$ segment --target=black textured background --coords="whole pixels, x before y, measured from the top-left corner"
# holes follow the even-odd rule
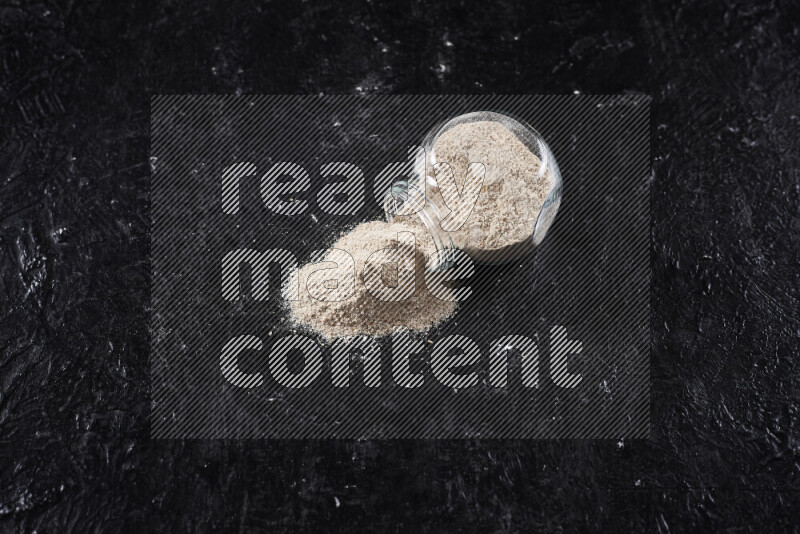
[[[649,98],[641,96],[531,95],[376,95],[316,97],[268,96],[158,96],[152,102],[150,207],[151,211],[151,436],[162,438],[624,438],[649,437],[650,211]],[[388,164],[409,159],[409,151],[436,125],[472,110],[500,110],[534,123],[557,158],[563,178],[564,202],[546,238],[532,254],[500,266],[478,265],[464,285],[473,290],[452,319],[425,333],[408,365],[426,382],[421,388],[392,387],[390,361],[393,341],[383,338],[383,386],[374,389],[361,382],[362,370],[355,370],[351,388],[331,386],[330,345],[313,332],[299,330],[323,348],[323,374],[307,388],[291,390],[277,384],[268,370],[278,340],[298,332],[298,325],[291,322],[280,295],[279,268],[269,283],[270,299],[252,300],[248,276],[239,277],[246,297],[234,303],[223,299],[221,284],[223,256],[236,249],[284,250],[306,264],[313,251],[328,249],[344,230],[362,221],[385,218],[382,200],[389,183],[376,178]],[[466,336],[476,344],[484,363],[475,370],[487,381],[489,353],[502,335],[526,336],[537,341],[539,388],[523,388],[518,358],[509,358],[509,388],[479,387],[454,390],[439,383],[429,368],[432,350],[449,335]],[[365,175],[359,188],[368,198],[352,216],[333,215],[321,209],[318,195],[324,182],[317,169],[330,160],[356,163]],[[309,172],[310,190],[289,195],[306,203],[304,211],[289,217],[269,211],[260,195],[260,177],[279,161],[295,162]],[[262,351],[245,351],[236,357],[241,372],[261,374],[265,383],[252,389],[232,385],[221,375],[222,346],[241,335],[256,336],[265,344]],[[568,355],[568,372],[581,374],[576,388],[558,387],[551,378],[554,326],[565,327],[569,339],[580,340],[581,353]],[[221,208],[221,178],[227,166],[244,160],[256,166],[255,176],[239,179],[239,213],[226,215]],[[288,359],[300,365],[300,353]]]
[[[483,2],[466,9],[461,3],[240,3],[67,1],[40,4],[13,0],[0,5],[0,421],[0,529],[15,532],[390,530],[431,531],[627,530],[668,532],[707,529],[797,531],[800,434],[797,351],[800,334],[800,170],[800,29],[800,8],[794,1],[600,4],[578,0],[533,3]],[[149,100],[152,93],[565,93],[647,92],[652,95],[653,330],[651,439],[646,441],[437,441],[177,441],[155,442],[148,440],[148,278]]]

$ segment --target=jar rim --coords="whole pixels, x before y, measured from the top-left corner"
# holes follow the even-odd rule
[[[454,262],[454,252],[455,246],[449,233],[441,229],[440,222],[443,216],[435,203],[427,201],[425,191],[405,180],[401,180],[394,183],[384,197],[384,209],[388,222],[391,224],[396,216],[411,216],[416,215],[421,221],[433,240],[436,250],[436,258],[427,268],[432,271],[439,271],[449,269]],[[404,209],[408,209],[407,213],[397,213]],[[402,203],[398,207],[398,200]]]

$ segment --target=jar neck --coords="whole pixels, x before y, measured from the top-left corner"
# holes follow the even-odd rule
[[[438,271],[450,268],[454,261],[454,245],[448,232],[444,231],[441,227],[442,214],[440,208],[426,198],[425,192],[415,185],[403,180],[394,183],[384,198],[384,209],[387,217],[387,221],[391,224],[397,217],[417,217],[422,223],[433,240],[437,252],[436,256],[428,267],[431,271]]]

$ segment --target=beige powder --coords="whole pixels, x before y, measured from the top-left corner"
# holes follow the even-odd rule
[[[341,251],[346,251],[353,259],[355,266],[355,276],[336,276],[338,283],[331,282],[333,264],[313,262],[300,267],[289,279],[292,284],[299,282],[300,300],[289,301],[290,316],[295,323],[315,330],[327,340],[358,335],[382,336],[391,333],[395,327],[403,327],[416,332],[426,331],[451,315],[456,310],[456,303],[434,297],[425,286],[425,259],[436,250],[431,237],[421,224],[387,223],[380,220],[361,224],[334,243],[321,260],[347,266],[348,259],[342,260]],[[406,265],[414,265],[415,275],[409,270],[404,271],[406,283],[413,279],[414,292],[404,300],[386,301],[375,297],[368,289],[365,268],[375,269],[374,265],[367,265],[368,258],[375,252],[386,248],[395,249],[399,258],[407,260]],[[400,286],[398,263],[389,262],[380,272],[382,281],[391,288]],[[409,247],[397,238],[399,232],[415,233],[416,245]]]
[[[326,340],[359,335],[381,336],[391,333],[396,326],[419,332],[426,331],[451,316],[457,307],[448,289],[436,294],[446,300],[434,297],[425,286],[425,265],[436,250],[432,237],[417,215],[397,216],[392,224],[379,221],[363,223],[341,237],[320,259],[329,263],[312,262],[299,268],[290,279],[300,290],[300,300],[289,301],[289,312],[294,323],[318,331]],[[553,177],[538,158],[509,129],[497,122],[481,121],[457,125],[439,136],[433,147],[436,162],[446,162],[451,166],[458,189],[463,191],[466,173],[470,163],[483,163],[486,174],[475,206],[454,208],[472,210],[461,228],[449,233],[454,245],[477,259],[489,261],[502,260],[505,253],[526,245],[530,240],[543,204],[553,185]],[[399,286],[402,277],[407,284],[413,277],[415,290],[408,298],[393,301],[377,298],[369,291],[365,273],[371,268],[389,287]],[[395,249],[398,258],[404,258],[407,265],[414,265],[416,274],[400,277],[400,269],[377,269],[366,262],[372,253],[387,248]],[[341,276],[341,272],[328,269],[350,262],[338,251],[347,251],[355,266],[354,275]],[[435,183],[429,190],[429,201],[444,206],[441,191]],[[416,247],[398,239],[398,232],[412,232],[416,237]],[[337,283],[331,281],[335,272]],[[449,213],[449,206],[442,211]]]
[[[435,162],[448,162],[455,174],[455,180],[461,190],[470,163],[482,163],[485,167],[485,175],[481,191],[469,217],[460,229],[449,233],[454,245],[472,255],[520,244],[531,238],[542,206],[553,185],[552,173],[542,165],[542,161],[521,142],[516,135],[500,123],[491,121],[479,121],[456,125],[443,133],[437,138],[433,146]],[[429,190],[429,201],[443,203],[439,186],[433,185]]]

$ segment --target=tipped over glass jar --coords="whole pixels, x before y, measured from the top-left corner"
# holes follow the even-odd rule
[[[384,198],[384,208],[388,220],[423,225],[433,240],[438,253],[430,268],[444,269],[450,266],[455,248],[463,251],[479,263],[498,264],[514,260],[536,248],[543,240],[556,215],[561,200],[562,180],[555,158],[541,135],[526,123],[502,113],[482,111],[458,116],[433,128],[426,137],[410,178],[394,182]]]

